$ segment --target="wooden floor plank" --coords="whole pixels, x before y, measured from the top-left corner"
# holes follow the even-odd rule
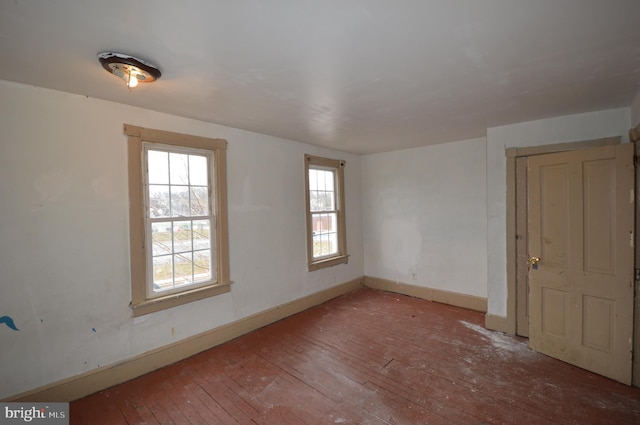
[[[90,424],[95,423],[119,425],[127,425],[127,422],[119,408],[117,403],[111,401],[107,392],[92,395],[82,399],[82,404],[74,403],[70,403],[70,422],[80,424]]]
[[[192,380],[190,375],[185,370],[185,364],[181,364],[182,367],[173,374],[174,378],[171,381],[170,396],[176,405],[179,406],[182,413],[187,419],[189,424],[195,424],[204,425],[221,423],[218,417],[207,406],[211,401],[206,397],[204,403],[199,396],[203,390]]]
[[[246,335],[185,360],[134,380],[71,403],[71,424],[165,424],[172,425],[199,424],[269,425],[362,424],[386,425],[393,424],[473,425],[486,424],[640,424],[640,389],[628,387],[534,352],[528,348],[527,340],[485,330],[483,315],[477,312],[371,289],[361,289]]]

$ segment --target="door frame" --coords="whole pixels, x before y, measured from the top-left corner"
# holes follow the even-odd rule
[[[515,177],[516,183],[516,227],[515,231],[516,271],[516,292],[515,296],[516,300],[516,335],[527,337],[529,336],[529,290],[528,277],[529,265],[528,260],[529,256],[528,251],[528,160],[529,156],[520,156],[516,158],[516,173]]]
[[[518,288],[521,294],[527,287],[527,282],[518,282],[517,271],[518,245],[523,246],[517,243],[517,202],[516,189],[517,181],[516,164],[518,158],[544,154],[576,150],[617,144],[621,144],[621,136],[554,144],[550,144],[520,148],[506,148],[507,174],[506,213],[507,234],[506,247],[507,256],[506,260],[507,282],[507,314],[506,321],[497,326],[486,326],[495,329],[499,329],[513,335],[517,333],[518,307]],[[526,206],[520,206],[520,211],[526,211]]]

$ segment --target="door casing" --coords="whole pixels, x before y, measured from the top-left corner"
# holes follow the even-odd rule
[[[552,144],[520,148],[506,148],[507,172],[507,200],[506,204],[507,238],[506,242],[507,254],[507,315],[504,321],[492,316],[487,315],[485,324],[488,328],[505,332],[509,334],[518,334],[518,291],[522,297],[528,290],[527,280],[518,279],[517,266],[518,255],[527,255],[527,253],[518,252],[518,245],[526,247],[526,244],[518,244],[517,234],[517,199],[516,184],[517,180],[516,165],[518,158],[548,153],[552,153],[617,144],[621,143],[621,136],[612,137],[557,144]],[[634,323],[634,340],[633,385],[640,386],[640,297],[636,296]],[[640,199],[640,186],[636,187],[636,197]],[[640,125],[633,130],[640,136]],[[636,249],[636,258],[640,258],[640,250]],[[640,290],[637,280],[636,282],[636,295]],[[519,211],[526,210],[526,205],[521,205]],[[637,222],[640,209],[636,208],[636,216]],[[640,246],[640,237],[636,246]],[[519,320],[527,320],[525,317]],[[521,299],[520,304],[524,303]]]

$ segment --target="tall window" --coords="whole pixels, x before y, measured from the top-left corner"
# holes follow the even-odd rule
[[[308,267],[309,271],[345,263],[348,259],[346,248],[345,212],[344,191],[344,161],[305,155],[305,175],[307,214],[307,241]]]
[[[140,315],[229,291],[228,248],[226,202],[226,140],[209,139],[125,125],[125,131],[129,138],[130,228],[131,238],[132,306],[134,315]]]
[[[214,219],[213,212],[214,202],[212,198],[213,152],[144,142],[143,142],[146,163],[145,184],[146,205],[145,230],[147,237],[147,244],[153,248],[147,251],[148,268],[154,271],[148,274],[147,297],[153,298],[191,286],[202,285],[215,282],[215,268],[216,262],[212,260],[212,252],[215,253],[215,241],[212,237],[211,226]]]

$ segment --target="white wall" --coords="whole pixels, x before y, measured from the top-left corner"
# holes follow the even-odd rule
[[[486,141],[482,138],[425,147],[363,156],[363,206],[365,275],[399,281],[410,284],[483,297],[487,297],[486,190]]]
[[[363,275],[361,188],[361,157],[272,137],[94,99],[0,81],[0,316],[12,316],[19,332],[0,324],[0,399],[102,366],[111,364]],[[230,293],[134,319],[129,309],[130,295],[126,138],[123,134],[123,123],[228,140],[228,175],[231,277],[234,282]],[[310,273],[306,272],[303,164],[304,153],[345,159],[349,263]]]
[[[638,91],[634,100],[631,106],[630,105],[631,117],[631,127],[633,128],[640,124],[640,91]]]
[[[506,164],[505,149],[511,147],[525,147],[594,139],[612,136],[622,136],[623,142],[628,142],[628,131],[630,127],[630,108],[617,109],[546,119],[487,129],[487,158],[488,246],[488,314],[506,317],[506,304],[507,292],[506,279]]]

